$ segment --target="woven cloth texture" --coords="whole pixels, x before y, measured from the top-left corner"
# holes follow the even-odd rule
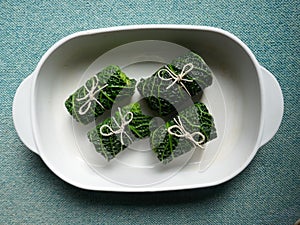
[[[212,1],[208,0],[172,1],[144,0],[134,1],[126,0],[122,1],[96,0],[87,1],[79,0],[74,1],[58,0],[45,1],[21,0],[0,0],[0,86],[1,90],[0,111],[0,224],[290,224],[294,224],[300,217],[300,159],[299,155],[300,145],[300,105],[299,78],[300,6],[300,1],[266,0],[241,1],[227,0]],[[48,169],[39,156],[29,150],[20,140],[14,128],[12,117],[12,104],[15,92],[22,80],[32,73],[43,54],[56,42],[67,35],[83,30],[131,24],[182,24],[211,26],[221,28],[234,34],[247,44],[262,65],[272,72],[279,82],[284,95],[285,107],[282,124],[273,139],[260,149],[254,159],[244,171],[232,180],[221,185],[209,188],[158,193],[123,193],[97,192],[82,190],[65,183]]]

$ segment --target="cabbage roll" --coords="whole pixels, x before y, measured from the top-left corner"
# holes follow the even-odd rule
[[[175,59],[169,64],[164,66],[158,70],[151,76],[145,79],[141,79],[137,86],[138,91],[146,100],[150,108],[162,116],[168,115],[178,111],[198,101],[202,95],[203,89],[212,84],[212,71],[200,56],[193,52],[189,52]]]
[[[190,151],[195,148],[204,148],[204,144],[213,139],[217,137],[217,135],[212,115],[209,112],[206,106],[202,103],[196,103],[181,112],[163,125],[159,124],[153,120],[151,124],[150,144],[153,151],[156,155],[158,159],[164,163],[167,163],[171,161],[175,158],[181,155]]]
[[[89,141],[93,144],[97,152],[99,152],[103,157],[109,161],[126,148],[132,143],[136,140],[145,138],[150,136],[150,131],[149,126],[151,119],[152,121],[152,116],[144,115],[142,111],[139,103],[133,103],[122,108],[118,108],[118,112],[117,110],[112,117],[108,118],[101,123],[96,126],[95,128],[88,132],[88,137]]]
[[[119,67],[114,65],[112,65],[107,67],[86,81],[86,83],[74,92],[65,102],[65,106],[67,110],[73,117],[76,121],[85,124],[95,121],[96,118],[103,114],[106,110],[110,110],[117,99],[123,99],[127,97],[131,97],[135,90],[136,80],[128,78],[125,73],[123,73]]]

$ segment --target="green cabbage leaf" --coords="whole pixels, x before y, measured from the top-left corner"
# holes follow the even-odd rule
[[[139,103],[135,103],[119,108],[119,111],[116,111],[112,117],[108,118],[99,124],[94,128],[88,132],[88,138],[90,142],[94,145],[97,152],[101,153],[103,157],[109,161],[110,160],[116,157],[117,154],[122,151],[126,148],[132,143],[136,140],[145,138],[150,136],[150,132],[149,125],[153,117],[143,114],[141,107]],[[125,125],[122,130],[122,125]]]
[[[161,125],[154,120],[150,124],[151,129],[150,140],[150,144],[153,151],[156,155],[158,159],[164,163],[167,163],[171,161],[175,158],[181,155],[190,151],[195,148],[204,148],[204,144],[213,139],[217,137],[216,129],[214,124],[214,120],[212,116],[209,112],[205,104],[201,103],[197,103],[193,105],[182,111],[175,117],[165,123],[166,124]],[[172,133],[167,130],[171,127],[174,127],[171,129]],[[177,135],[171,134],[173,133]]]
[[[195,102],[199,101],[200,98],[204,89],[212,84],[213,74],[211,70],[202,58],[194,52],[189,52],[173,60],[170,64],[166,65],[158,70],[151,76],[145,79],[141,79],[137,86],[137,88],[141,96],[145,98],[150,108],[156,112],[161,116],[172,114],[175,112],[180,111]],[[181,76],[180,81],[178,78]]]
[[[119,101],[127,97],[131,97],[134,93],[135,90],[136,80],[128,78],[125,73],[123,73],[119,67],[114,65],[112,65],[107,67],[86,81],[85,85],[82,86],[73,93],[65,102],[65,106],[67,110],[73,117],[76,121],[83,124],[87,124],[96,120],[96,118],[103,114],[106,110],[110,110],[117,99]]]

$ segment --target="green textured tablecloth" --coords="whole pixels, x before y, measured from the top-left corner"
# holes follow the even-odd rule
[[[68,1],[64,0],[44,1],[14,1],[0,0],[0,85],[1,89],[0,108],[0,224],[183,224],[294,224],[300,217],[300,151],[299,77],[300,5],[299,1],[265,1],[261,0],[247,1],[222,0],[218,1],[159,1],[155,0],[143,1]],[[282,124],[276,136],[266,145],[260,149],[251,164],[239,175],[227,183],[211,188],[159,193],[126,193],[92,192],[76,188],[62,181],[49,170],[38,156],[26,148],[19,139],[13,126],[12,113],[12,103],[15,92],[20,83],[33,71],[41,57],[51,45],[68,34],[83,30],[113,26],[150,23],[205,25],[222,28],[236,35],[249,46],[261,64],[274,74],[281,86],[285,101],[285,111]]]

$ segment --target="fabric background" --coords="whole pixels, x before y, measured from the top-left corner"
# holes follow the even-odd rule
[[[183,224],[294,224],[300,217],[300,162],[299,153],[300,147],[299,80],[300,3],[296,0],[259,0],[247,1],[219,0],[161,1],[155,0],[125,1],[89,1],[43,0],[39,1],[27,0],[0,0],[0,85],[1,89],[0,112],[0,224]],[[249,46],[261,64],[274,74],[281,86],[284,95],[285,107],[283,122],[276,136],[266,145],[261,148],[249,166],[239,176],[224,184],[210,188],[159,193],[118,193],[85,191],[74,187],[64,182],[57,177],[45,166],[40,157],[27,149],[19,139],[14,128],[12,118],[12,103],[15,92],[20,83],[33,71],[41,57],[54,43],[67,35],[83,30],[122,25],[155,23],[205,25],[222,28],[236,35]]]

